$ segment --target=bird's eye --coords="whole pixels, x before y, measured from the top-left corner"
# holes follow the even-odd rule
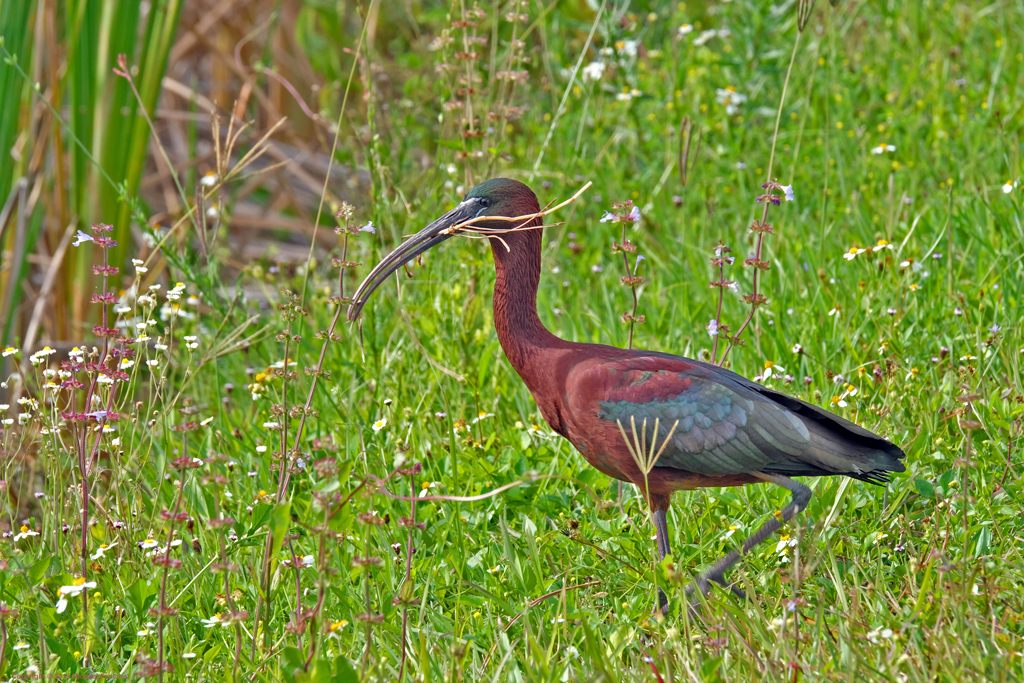
[[[485,197],[484,198],[480,198],[480,205],[484,207],[489,207],[491,203],[490,199]]]

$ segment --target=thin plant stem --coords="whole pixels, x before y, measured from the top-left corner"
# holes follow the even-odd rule
[[[87,450],[88,430],[83,426],[79,431],[77,447],[81,484],[82,506],[81,512],[82,520],[81,539],[81,572],[83,581],[87,582],[89,556],[88,549],[89,513],[89,465],[93,456],[86,457]],[[103,331],[103,346],[97,367],[97,371],[93,372],[90,386],[85,398],[84,411],[90,410],[100,374],[103,370],[107,360],[109,351],[108,320],[108,305],[106,301],[109,282],[109,238],[104,237],[102,248],[103,257],[102,278],[102,299],[101,323]],[[83,614],[86,624],[88,624],[88,590],[81,592]],[[97,451],[103,432],[102,426],[96,432],[95,442],[92,451]],[[113,397],[113,384],[109,393]]]
[[[494,126],[495,139],[487,141],[481,148],[500,148],[507,134],[508,115],[506,102],[511,102],[516,89],[517,79],[508,77],[508,85],[499,85],[496,106],[492,109],[499,117]],[[522,63],[524,48],[523,41],[519,40],[519,22],[512,22],[512,33],[510,43],[510,50],[506,54],[505,71],[514,72]],[[492,24],[492,34],[491,38],[492,56],[497,48],[498,38],[498,21]],[[491,176],[494,167],[500,157],[493,155],[489,159],[485,172],[485,177]],[[493,58],[487,82],[495,82]]]
[[[311,241],[306,263],[306,267],[300,294],[304,305],[307,290],[309,274],[311,270],[310,266],[317,241],[317,236],[322,216],[332,171],[337,157],[338,144],[348,100],[358,61],[358,56],[362,48],[367,28],[364,20],[355,49],[352,53],[353,60],[346,84],[332,142],[332,146],[328,160],[328,166],[321,193]],[[300,419],[298,435],[301,435],[303,419]]]
[[[169,174],[177,190],[184,205],[188,205],[188,197],[181,185],[178,175],[175,171],[175,167],[156,133],[156,129],[128,67],[126,55],[122,54],[117,57],[119,68],[112,69],[114,74],[123,78],[127,81],[139,105],[139,110],[146,122],[153,136],[156,146],[169,170]],[[197,221],[203,222],[202,215],[192,219],[197,232],[203,235],[204,231],[200,229],[200,225]],[[198,194],[202,197],[202,189],[197,189]],[[188,212],[186,216],[191,218],[193,212]]]
[[[531,182],[539,170],[545,154],[561,116],[567,108],[566,104],[576,80],[577,75],[582,67],[583,61],[586,57],[594,37],[599,27],[606,5],[603,1],[599,6],[590,31],[570,76],[559,105],[556,110],[529,177]]]
[[[157,673],[158,683],[162,683],[165,665],[164,656],[164,635],[163,622],[169,608],[166,602],[166,595],[167,581],[171,565],[171,557],[170,557],[175,530],[175,524],[183,497],[184,481],[184,471],[179,475],[178,490],[170,518],[166,549],[162,561],[163,567],[161,579],[157,620],[158,654],[157,659],[158,675]],[[183,441],[181,461],[185,462],[188,451],[186,431],[183,435]],[[83,590],[83,595],[87,592]]]
[[[339,114],[326,174],[319,204],[307,261],[307,266],[300,294],[300,305],[304,304],[313,251],[326,197],[328,193],[328,185],[335,160],[339,137],[350,90],[358,61],[358,57],[366,32],[366,22],[364,21],[353,57],[353,61]],[[299,422],[295,434],[295,450],[298,448],[317,383],[317,379],[321,373],[327,349],[341,315],[342,306],[339,304],[328,331],[328,336],[323,342],[304,408],[299,418]],[[270,560],[271,540],[268,536],[262,564],[264,577],[269,580],[268,576]],[[282,461],[282,475],[279,480],[278,501],[283,490],[287,490],[290,478]],[[258,626],[263,600],[263,593],[257,599],[256,622]],[[252,654],[255,655],[257,628],[253,631]],[[344,268],[339,276],[339,287],[343,287]],[[287,361],[284,370],[287,372]]]
[[[292,325],[290,320],[285,333],[283,368],[282,366],[281,415],[282,423],[281,427],[279,477],[274,505],[281,503],[288,485],[288,465],[289,459],[287,445],[287,399],[289,356],[290,343],[292,335]],[[269,613],[271,608],[270,589],[270,575],[271,555],[274,543],[272,534],[268,534],[264,547],[260,576],[260,586],[255,613],[255,625],[250,656],[255,657],[255,651],[260,630],[259,625],[262,617],[263,623],[264,647],[270,635],[266,627],[269,620]]]
[[[468,153],[467,141],[475,135],[475,127],[472,90],[474,81],[472,71],[474,59],[464,59],[467,95],[464,99],[465,116],[468,128],[461,137],[463,146],[463,151]],[[466,21],[467,17],[465,5],[465,0],[459,0],[460,14],[463,20],[462,35],[463,50],[466,55],[475,54],[470,43],[470,27],[475,26],[475,22]],[[466,163],[465,168],[467,185],[473,185],[472,166]]]
[[[223,532],[219,528],[218,533],[219,552],[224,578],[225,601],[234,618],[237,612],[231,592],[230,576],[231,570],[228,564],[225,541]],[[242,646],[242,632],[240,620],[235,619],[235,654],[232,672],[232,681],[238,682],[238,672]],[[220,486],[213,486],[214,509],[218,511],[222,510],[219,495]]]
[[[405,582],[400,590],[400,596],[404,597],[408,585],[411,589],[411,567],[413,551],[413,533],[416,522],[416,499],[414,495],[411,504],[411,513],[406,551],[406,571]],[[401,661],[398,681],[402,681],[407,655],[408,601],[403,600],[402,637]],[[415,493],[415,474],[410,472],[410,489]]]
[[[638,306],[638,297],[635,283],[630,286],[633,302],[632,310],[629,321],[629,327],[627,348],[631,349],[633,342],[635,319]],[[623,256],[627,277],[635,277],[635,271],[639,264],[637,261],[635,268],[631,270],[628,258],[628,252],[623,249]],[[622,224],[622,244],[626,245],[625,221]]]
[[[658,572],[657,570],[659,558],[658,559],[659,552],[657,540],[652,547],[653,581],[653,593],[655,605],[659,603],[659,597]],[[650,504],[649,472],[644,471],[644,491],[645,499],[648,503],[648,519],[653,521],[651,514],[654,511]]]
[[[644,499],[648,506],[649,514],[653,512],[650,495],[649,484],[649,474],[653,469],[670,441],[680,421],[676,420],[663,441],[660,448],[656,452],[660,423],[660,418],[655,418],[650,446],[648,450],[646,437],[647,417],[643,419],[640,436],[637,433],[635,416],[630,415],[630,421],[633,443],[631,444],[620,420],[616,420],[621,434],[634,461],[643,474],[644,480]],[[655,603],[658,604],[658,590],[657,569],[654,573],[654,589]],[[653,556],[655,568],[658,562],[658,547],[655,543]]]
[[[288,541],[289,551],[291,555],[292,564],[292,568],[295,573],[296,603],[295,616],[295,620],[297,632],[297,645],[300,650],[302,649],[302,636],[299,628],[302,624],[302,599],[301,576],[301,566],[294,550],[293,539],[289,538]]]
[[[311,635],[310,649],[304,666],[307,671],[315,655],[318,639],[316,627],[318,617],[326,596],[326,584],[324,579],[326,560],[326,534],[330,520],[341,510],[354,494],[354,492],[332,511],[325,511],[325,518],[318,535],[319,544],[317,562],[317,570],[320,575],[317,604],[310,611],[310,618],[315,629]],[[317,382],[325,358],[326,350],[340,317],[344,298],[344,276],[346,268],[343,264],[339,271],[339,303],[324,343],[312,378],[311,385],[296,433],[295,451],[299,445],[298,440],[304,425],[305,418],[309,411]],[[341,262],[347,263],[347,258],[350,232],[347,228],[343,233]],[[356,491],[360,490],[364,484],[360,484]]]
[[[316,566],[320,578],[318,582],[318,601],[309,613],[313,628],[311,634],[311,640],[310,649],[305,663],[304,670],[308,671],[311,663],[315,656],[319,639],[319,629],[317,629],[317,619],[326,597],[327,584],[324,578],[326,574],[326,548],[328,525],[333,514],[325,509],[325,517],[318,531],[318,552]],[[343,508],[343,503],[336,508]]]
[[[716,324],[716,333],[713,337],[713,346],[711,354],[712,362],[716,358],[719,338],[721,333],[721,317],[724,295],[724,260],[719,254],[719,270],[717,287],[719,292],[715,318]]]
[[[335,336],[335,332],[343,310],[344,290],[344,276],[347,268],[343,267],[339,271],[339,302],[320,350],[320,354],[314,370],[304,406],[300,413],[298,426],[295,431],[293,451],[298,452],[306,418],[309,413],[324,363],[328,346]],[[290,474],[286,465],[287,459],[282,446],[282,455],[281,472],[278,484],[278,501],[282,500],[290,482]],[[268,537],[263,560],[263,586],[269,586],[269,576],[270,554],[272,539]],[[257,601],[256,614],[256,622],[259,622],[264,601],[262,593]],[[347,258],[348,246],[348,233],[346,233],[343,243],[342,262]],[[252,653],[254,657],[257,628],[253,633]],[[287,343],[284,372],[287,373]],[[284,444],[284,434],[281,440]]]
[[[371,636],[372,630],[371,610],[372,606],[371,599],[370,573],[366,567],[363,568],[364,588],[364,604],[365,612],[363,616],[365,645],[362,658],[361,673],[360,679],[365,677],[367,668],[369,664],[369,656],[372,640]],[[370,540],[371,534],[368,529],[365,535],[365,558],[369,559],[371,551]]]
[[[767,182],[771,182],[774,159],[781,119],[789,83],[802,32],[798,30],[794,44],[781,95],[773,134],[771,151],[766,176]],[[755,315],[758,305],[759,268],[755,266],[752,278],[751,308],[746,318],[735,334],[729,340],[728,344],[716,364],[720,366],[724,364],[729,353],[739,340],[742,334]],[[765,232],[759,230],[757,238],[754,258],[756,262],[761,262]],[[765,201],[760,223],[764,226],[771,201]]]
[[[0,618],[0,671],[3,671],[6,658],[7,631],[6,624],[6,615],[1,617]],[[0,608],[5,610],[7,609],[6,605],[2,605]]]

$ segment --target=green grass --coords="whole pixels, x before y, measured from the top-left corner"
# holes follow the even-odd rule
[[[551,433],[496,341],[490,306],[493,260],[485,243],[452,239],[369,303],[360,328],[338,324],[279,499],[279,452],[289,452],[335,306],[338,270],[264,260],[247,266],[235,288],[207,275],[184,283],[183,316],[150,329],[169,349],[142,346],[109,405],[120,414],[116,432],[101,436],[93,470],[89,550],[113,546],[91,564],[88,618],[79,596],[57,615],[57,590],[80,574],[81,486],[73,426],[57,427],[69,393],[48,407],[41,364],[25,390],[41,407],[11,406],[1,439],[9,498],[3,519],[16,534],[23,520],[41,535],[1,543],[0,600],[20,613],[5,617],[4,677],[34,665],[49,672],[139,674],[160,651],[152,609],[168,604],[161,619],[168,680],[398,680],[531,681],[777,680],[1000,681],[1024,677],[1021,494],[1024,243],[1020,187],[1002,190],[1021,176],[1024,8],[1013,3],[895,2],[817,4],[799,44],[782,112],[773,173],[797,198],[771,210],[762,292],[770,298],[729,358],[732,369],[753,378],[770,362],[785,369],[766,383],[872,428],[907,450],[907,470],[884,488],[838,479],[806,480],[815,497],[784,533],[798,544],[777,553],[778,536],[752,552],[732,574],[751,596],[749,603],[713,590],[698,621],[686,616],[681,593],[692,578],[788,502],[786,490],[763,486],[678,493],[670,515],[673,562],[653,566],[651,525],[641,496],[590,468],[569,443]],[[426,44],[463,15],[437,6],[385,5],[349,91],[335,161],[367,169],[372,186],[355,204],[354,227],[372,219],[379,231],[350,235],[343,292],[350,294],[377,260],[487,176],[506,175],[529,182],[543,202],[565,200],[587,181],[595,183],[545,234],[539,315],[555,334],[575,341],[625,345],[629,329],[618,318],[633,305],[611,244],[619,228],[598,220],[613,203],[632,199],[644,216],[628,235],[646,258],[634,346],[700,358],[712,348],[706,329],[717,302],[709,260],[720,238],[733,248],[738,263],[725,271],[741,292],[726,294],[722,321],[737,328],[746,314],[751,236],[796,27],[796,6],[732,3],[606,7],[599,18],[585,3],[486,8],[477,60],[456,59],[463,38],[432,52]],[[296,38],[325,82],[317,107],[337,121],[350,70],[364,15],[303,4]],[[482,76],[475,117],[509,102],[523,111],[508,127],[465,138],[451,103],[466,72]],[[477,496],[517,481],[525,483],[478,502],[404,501],[364,483],[415,463],[423,470],[383,484],[391,495]],[[677,166],[679,124],[686,115],[702,133],[683,188]],[[165,544],[172,526],[182,543],[170,555],[183,563],[166,571],[137,546],[149,537]],[[666,620],[652,617],[654,572],[678,607]],[[213,271],[193,245],[168,254],[191,273]],[[569,85],[569,73],[600,58],[609,64],[600,80]],[[715,91],[729,85],[750,98],[730,116]],[[248,614],[235,627],[200,622],[233,607]],[[172,269],[157,297],[151,318],[182,273]],[[692,45],[701,30],[727,28],[731,35]],[[503,70],[530,73],[514,85],[489,79]],[[851,247],[874,247],[883,239],[894,247],[843,259]],[[281,562],[311,554],[315,567],[293,570]],[[133,269],[126,264],[109,289],[131,286]],[[269,595],[263,596],[262,562],[271,548]],[[285,359],[296,363],[287,379],[267,369]],[[311,621],[292,630],[298,598]],[[180,457],[205,459],[198,469],[175,469]],[[178,510],[194,518],[194,527],[161,514]],[[117,144],[138,146],[136,125]],[[232,572],[213,572],[222,549]],[[213,529],[207,521],[226,516],[236,523]],[[75,178],[89,166],[75,155]],[[684,22],[697,28],[678,41]]]

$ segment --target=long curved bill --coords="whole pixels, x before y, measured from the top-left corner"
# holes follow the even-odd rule
[[[481,208],[475,197],[461,203],[451,211],[436,220],[410,238],[387,256],[370,272],[355,293],[347,315],[349,322],[358,318],[364,305],[375,290],[395,272],[405,264],[451,237],[456,232],[448,230],[454,226],[474,218]]]

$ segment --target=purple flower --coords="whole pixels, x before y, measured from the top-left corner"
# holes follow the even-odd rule
[[[80,230],[78,230],[75,240],[71,245],[77,247],[86,242],[91,241],[95,241],[94,237]]]
[[[646,260],[646,257],[641,254],[638,254],[635,261],[634,265],[633,276],[635,277],[637,273],[639,268],[640,262]]]
[[[602,223],[606,222],[615,221],[617,217],[616,215],[610,212],[605,212],[604,216],[598,221]]]
[[[359,228],[359,232],[367,232],[375,235],[375,228],[372,223],[372,220],[365,225]]]
[[[998,324],[995,323],[987,328],[991,333],[996,334],[1001,331],[1001,328]]]

